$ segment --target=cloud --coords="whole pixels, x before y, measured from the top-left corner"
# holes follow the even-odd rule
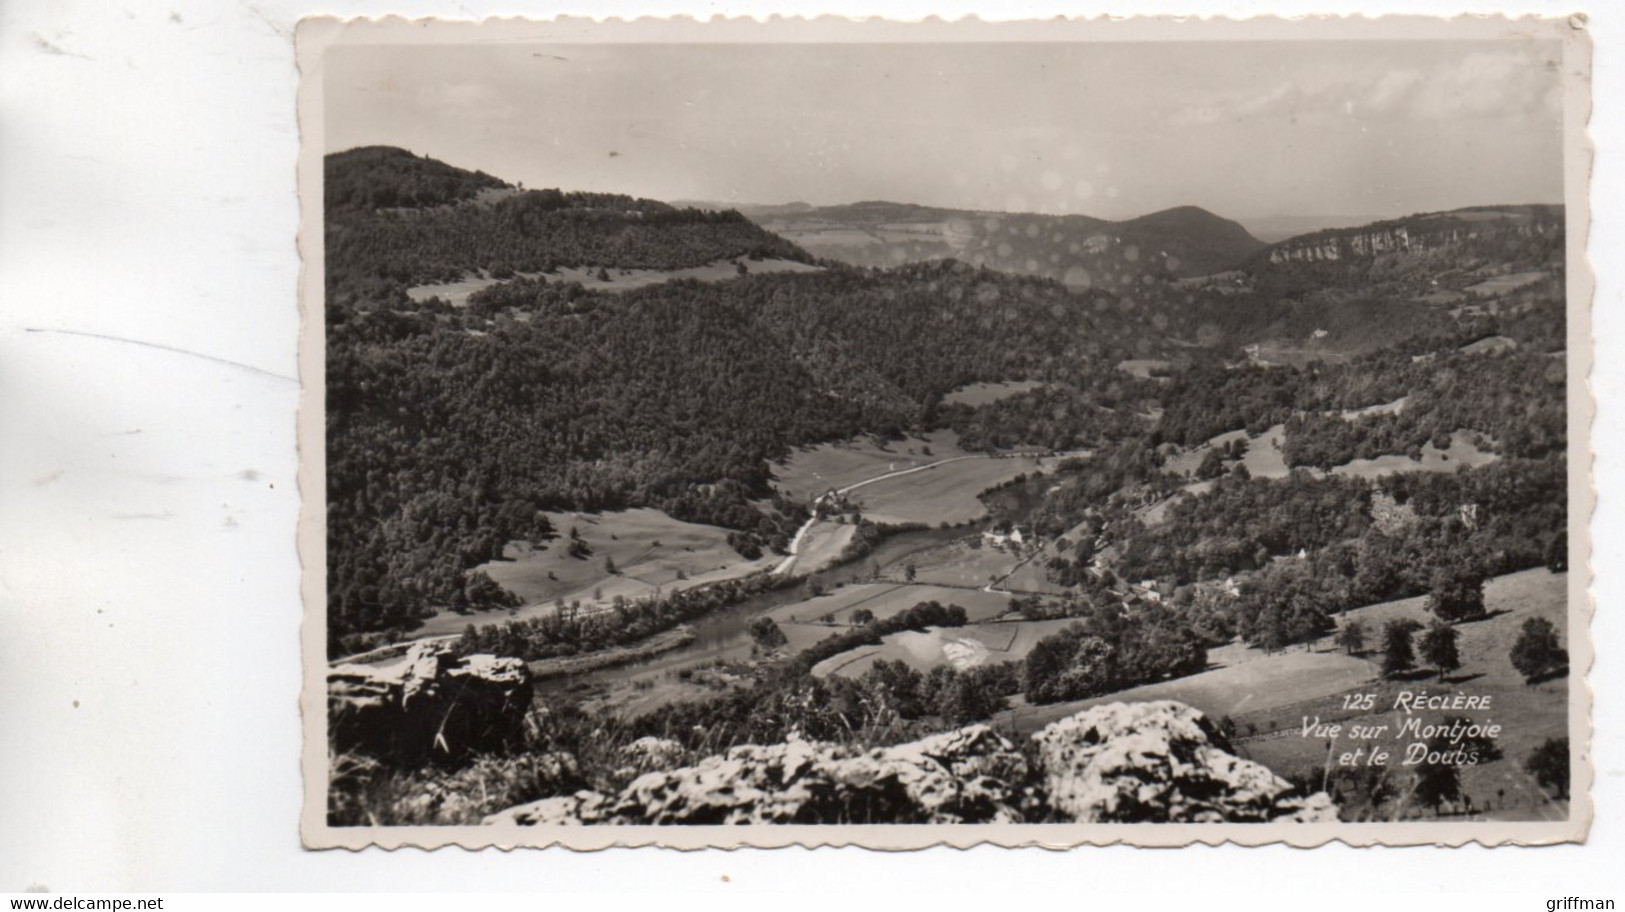
[[[1180,107],[1166,118],[1170,125],[1184,127],[1288,117],[1299,119],[1391,116],[1419,120],[1499,117],[1518,120],[1554,115],[1560,108],[1556,62],[1531,49],[1473,53],[1428,67],[1371,70],[1318,81],[1285,81],[1265,91],[1238,92]]]
[[[502,94],[488,84],[472,82],[455,82],[451,83],[434,83],[421,86],[416,93],[416,103],[419,108],[431,113],[479,119],[500,119],[515,115],[518,110]]]
[[[1496,116],[1518,118],[1542,112],[1547,106],[1546,98],[1556,80],[1555,69],[1545,66],[1544,62],[1526,53],[1474,53],[1451,65],[1437,69],[1417,87],[1410,101],[1409,113],[1420,120],[1457,116],[1481,117]]]
[[[1364,100],[1365,108],[1378,112],[1385,112],[1391,110],[1407,96],[1410,92],[1424,77],[1420,71],[1412,69],[1394,70],[1384,73],[1371,88]]]
[[[1285,81],[1263,92],[1237,93],[1214,102],[1188,106],[1175,111],[1168,120],[1176,126],[1202,126],[1227,121],[1252,120],[1280,115],[1319,111],[1325,104],[1325,87],[1308,88],[1292,81]]]

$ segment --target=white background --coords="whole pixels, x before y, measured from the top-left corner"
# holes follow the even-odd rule
[[[678,890],[986,890],[1019,902],[1016,891],[1057,888],[1083,898],[1106,889],[1187,889],[1221,905],[1256,906],[1261,892],[1295,893],[1306,905],[1365,892],[1465,890],[1504,897],[1503,908],[1544,908],[1511,896],[1625,896],[1625,743],[1621,712],[1621,515],[1625,498],[1618,391],[1625,370],[1616,251],[1622,246],[1620,54],[1625,13],[1596,3],[1594,235],[1598,484],[1601,500],[1594,524],[1596,577],[1596,819],[1589,846],[1532,850],[1240,849],[922,852],[901,856],[850,850],[735,851],[307,852],[299,844],[299,568],[294,542],[297,283],[293,24],[301,14],[443,14],[838,12],[957,16],[977,8],[965,3],[659,3],[530,7],[491,3],[125,2],[12,0],[0,6],[0,891],[631,889]],[[1167,2],[1154,12],[1459,12],[1451,2]],[[1148,4],[981,4],[1000,17],[1154,10]],[[1476,8],[1563,15],[1574,4],[1501,1]]]

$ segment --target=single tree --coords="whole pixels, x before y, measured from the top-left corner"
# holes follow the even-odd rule
[[[1219,477],[1224,471],[1223,457],[1218,449],[1210,449],[1196,468],[1195,477],[1199,480],[1209,480]]]
[[[1365,643],[1365,633],[1363,624],[1357,620],[1349,619],[1344,623],[1337,636],[1336,642],[1348,655],[1352,656],[1356,655],[1363,650]]]
[[[872,610],[867,608],[859,608],[854,611],[850,617],[850,623],[855,626],[866,626],[875,622],[875,616]]]
[[[610,575],[616,575],[618,571],[614,562],[611,556],[606,555],[604,562],[604,571]]]
[[[1411,637],[1420,626],[1417,622],[1407,619],[1388,621],[1384,628],[1384,652],[1382,669],[1385,677],[1392,678],[1414,667],[1415,660]]]
[[[1560,531],[1552,540],[1548,546],[1546,558],[1546,566],[1553,573],[1565,572],[1568,568],[1568,545],[1566,531]]]
[[[1420,640],[1422,659],[1437,669],[1439,680],[1441,683],[1448,673],[1459,668],[1461,664],[1458,647],[1459,634],[1454,626],[1435,620]]]
[[[1525,763],[1525,769],[1542,787],[1554,789],[1557,798],[1561,798],[1567,795],[1570,781],[1569,741],[1567,737],[1546,740],[1530,754]]]
[[[1287,614],[1278,603],[1271,602],[1260,611],[1256,623],[1254,642],[1269,655],[1284,649],[1291,641]]]
[[[788,643],[788,639],[771,617],[761,616],[750,623],[747,629],[755,644],[765,650],[771,651]]]
[[[1432,575],[1427,607],[1440,621],[1451,622],[1481,617],[1485,614],[1483,595],[1484,577],[1475,570],[1454,567],[1440,567]]]
[[[904,576],[906,581],[910,583],[916,581],[917,571],[917,566],[912,562],[907,562],[904,567]]]
[[[1416,765],[1414,797],[1425,804],[1437,813],[1442,805],[1461,796],[1461,783],[1459,767],[1447,757],[1436,762],[1427,759]],[[1447,755],[1455,749],[1445,736],[1437,736],[1426,743],[1428,757],[1442,754]]]
[[[1554,626],[1544,618],[1529,618],[1522,626],[1520,636],[1512,648],[1510,654],[1511,663],[1525,678],[1527,683],[1531,683],[1566,666],[1568,661],[1566,650],[1562,646]]]

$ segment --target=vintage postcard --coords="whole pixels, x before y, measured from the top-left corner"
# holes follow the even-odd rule
[[[1147,19],[1034,22],[306,20],[299,29],[303,281],[301,547],[305,563],[305,844],[312,847],[935,845],[1547,843],[1584,840],[1589,820],[1590,275],[1586,262],[1590,45],[1583,18]]]

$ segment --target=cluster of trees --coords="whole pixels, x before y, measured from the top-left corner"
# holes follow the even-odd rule
[[[554,611],[534,618],[509,620],[499,624],[479,626],[470,624],[453,646],[457,654],[491,653],[530,661],[579,654],[629,644],[765,592],[793,585],[798,581],[763,572],[747,577],[679,590],[661,597],[633,600],[617,597],[607,610],[583,612],[579,605],[563,605]]]
[[[537,190],[504,197],[491,204],[399,210],[343,210],[330,214],[326,227],[327,287],[331,297],[344,300],[372,279],[383,279],[404,286],[454,281],[482,270],[500,279],[520,273],[555,272],[560,266],[673,269],[738,258],[780,258],[808,262],[811,258],[793,244],[764,231],[734,211],[679,210],[649,200]]]
[[[1306,533],[1300,540],[1305,555],[1296,558],[1293,544],[1256,537],[1255,524],[1267,521],[1269,506],[1259,503],[1249,512],[1242,498],[1224,499],[1235,538],[1224,542],[1223,522],[1212,522],[1206,533],[1166,552],[1236,556],[1236,565],[1217,560],[1178,582],[1222,578],[1232,572],[1257,567],[1239,577],[1234,597],[1214,586],[1180,586],[1171,601],[1191,626],[1215,643],[1237,636],[1270,651],[1321,637],[1332,630],[1332,616],[1352,608],[1426,593],[1435,616],[1449,623],[1483,614],[1482,581],[1490,576],[1551,564],[1551,554],[1561,552],[1565,524],[1563,460],[1506,460],[1455,474],[1411,474],[1388,476],[1378,481],[1322,479],[1352,498],[1340,509],[1332,499],[1322,515],[1345,526],[1350,538],[1328,533],[1317,548]],[[1362,510],[1375,490],[1383,493],[1407,517],[1377,525]],[[1214,488],[1291,484],[1287,482],[1238,481],[1226,477]],[[1246,562],[1248,548],[1272,541],[1279,549]],[[1283,492],[1284,517],[1317,515],[1294,507]],[[1205,507],[1194,516],[1216,519]],[[1175,520],[1150,530],[1159,535]]]
[[[1152,383],[1129,376],[1108,363],[1095,362],[1073,372],[1069,382],[1043,386],[976,407],[961,405],[942,406],[935,414],[938,422],[957,431],[960,447],[973,451],[1039,447],[1059,452],[1122,439],[1139,433],[1146,424],[1142,412],[1146,411],[1155,391]]]
[[[524,191],[480,172],[470,172],[390,147],[368,147],[328,156],[324,163],[326,283],[329,302],[361,303],[386,291],[437,281],[452,281],[482,270],[500,279],[518,272],[551,272],[562,266],[676,269],[727,259],[774,257],[811,262],[807,253],[732,211],[680,210],[660,202],[604,193],[566,193],[555,189]],[[477,199],[484,190],[507,191]]]
[[[1538,458],[1566,450],[1566,370],[1563,361],[1537,352],[1517,350],[1491,354],[1440,356],[1430,377],[1412,387],[1402,411],[1349,421],[1335,414],[1308,413],[1287,419],[1282,450],[1286,463],[1328,469],[1355,459],[1394,453],[1419,459],[1426,443],[1442,450],[1449,446],[1452,433],[1458,430],[1476,432],[1484,447],[1515,457]]]
[[[1038,642],[1024,661],[1022,688],[1029,703],[1046,703],[1086,698],[1160,680],[1194,674],[1207,667],[1207,644],[1171,611],[1148,605],[1131,611],[1120,605],[1096,608],[1082,615],[1079,620]]]
[[[945,726],[960,726],[987,719],[1005,708],[1008,697],[1021,691],[1021,671],[1016,662],[1004,662],[958,670],[942,664],[923,674],[901,660],[879,660],[856,681],[866,700],[880,705],[879,713],[893,713],[901,720],[936,720]]]
[[[1413,619],[1394,619],[1383,626],[1382,659],[1382,670],[1385,677],[1392,678],[1402,675],[1416,668],[1419,659],[1436,670],[1439,681],[1443,682],[1447,674],[1461,667],[1459,648],[1459,632],[1453,624],[1438,620],[1426,627]],[[1418,644],[1414,637],[1419,631],[1423,634]]]
[[[1123,532],[1119,573],[1130,579],[1172,579],[1182,584],[1204,579],[1223,578],[1239,571],[1262,568],[1277,556],[1324,548],[1332,543],[1359,537],[1370,524],[1371,483],[1358,478],[1319,477],[1299,472],[1282,479],[1255,479],[1226,474],[1205,494],[1186,497],[1171,505],[1163,522],[1151,527],[1135,523]]]
[[[885,618],[874,618],[872,614],[864,625],[827,637],[797,654],[789,665],[789,674],[807,673],[821,661],[860,646],[879,645],[885,636],[909,630],[922,631],[930,627],[959,627],[967,624],[967,614],[962,607],[955,605],[944,605],[934,600],[917,603],[912,607]]]

